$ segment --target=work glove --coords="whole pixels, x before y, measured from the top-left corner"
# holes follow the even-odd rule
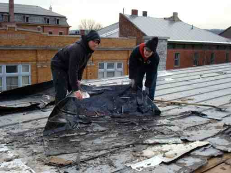
[[[136,87],[135,86],[135,80],[133,79],[131,79],[130,83],[132,88]]]
[[[77,99],[82,100],[83,98],[83,96],[80,90],[79,90],[74,93],[74,94]]]

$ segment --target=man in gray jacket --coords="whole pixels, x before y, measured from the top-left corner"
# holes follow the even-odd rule
[[[56,104],[60,101],[66,97],[68,90],[69,92],[73,91],[77,99],[82,99],[82,94],[80,90],[80,82],[82,78],[83,72],[87,64],[87,63],[91,56],[98,46],[100,42],[100,37],[99,35],[96,31],[92,30],[86,35],[84,37],[83,35],[81,40],[65,47],[62,49],[52,58],[51,63],[51,68],[56,95],[55,96],[55,100]]]

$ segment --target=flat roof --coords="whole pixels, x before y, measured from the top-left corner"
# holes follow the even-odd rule
[[[10,162],[22,169],[30,169],[36,172],[44,172],[49,171],[52,173],[58,170],[70,172],[74,172],[77,168],[82,172],[134,172],[131,166],[135,167],[134,163],[142,165],[142,171],[159,173],[168,172],[177,172],[181,170],[199,173],[199,169],[208,163],[211,157],[225,157],[228,161],[228,155],[231,151],[231,141],[230,137],[231,121],[231,63],[223,63],[225,64],[210,65],[181,69],[163,71],[159,71],[158,76],[155,101],[156,104],[162,112],[161,117],[153,117],[153,123],[150,119],[147,124],[136,124],[137,122],[123,122],[125,127],[129,127],[126,133],[120,134],[120,129],[109,130],[100,123],[103,119],[93,125],[95,129],[94,132],[81,132],[80,134],[81,129],[76,129],[76,134],[74,133],[69,137],[64,135],[62,146],[68,140],[79,142],[83,145],[89,146],[87,150],[79,148],[79,152],[66,154],[57,155],[53,157],[56,161],[49,157],[45,156],[44,151],[42,137],[43,129],[54,106],[49,106],[45,109],[19,112],[12,113],[0,116],[0,130],[1,134],[0,155],[4,151],[10,152],[12,158]],[[153,152],[158,146],[172,147],[171,152],[175,146],[170,145],[180,141],[185,145],[189,143],[196,146],[193,151],[188,151],[178,159],[173,160],[170,164],[163,162],[159,165],[150,167],[154,162],[149,163],[149,159],[157,157]],[[83,81],[83,84],[109,87],[116,84],[128,84],[129,80],[127,76],[115,78]],[[0,106],[13,105],[19,104],[20,100],[16,100],[10,101],[0,101]],[[127,140],[136,134],[140,134],[138,143]],[[40,92],[40,94],[35,95],[39,102],[47,93]],[[197,141],[207,143],[210,145],[198,147],[199,143],[194,143]],[[7,162],[2,162],[0,170],[3,167],[7,168]],[[62,166],[67,161],[72,161],[72,165]],[[150,141],[155,141],[163,143],[161,144],[151,144]],[[23,99],[24,104],[31,102],[31,100]],[[227,163],[224,161],[220,163],[226,168]],[[214,169],[202,170],[208,173]],[[141,116],[138,122],[143,120]],[[11,90],[7,95],[10,97]],[[123,119],[117,120],[122,123]],[[150,155],[145,157],[145,153]],[[143,164],[144,160],[148,164]],[[50,140],[55,140],[58,138],[54,138]]]

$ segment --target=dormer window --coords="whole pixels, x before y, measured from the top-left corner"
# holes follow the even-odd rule
[[[47,24],[51,23],[50,22],[49,18],[45,18],[45,23]]]
[[[59,19],[56,19],[56,24],[59,25],[60,21]]]
[[[28,23],[29,23],[29,17],[27,15],[25,18],[25,22]]]

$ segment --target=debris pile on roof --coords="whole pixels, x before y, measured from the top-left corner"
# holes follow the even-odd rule
[[[5,91],[0,93],[0,102],[2,102],[2,104],[0,104],[0,115],[11,114],[16,112],[20,112],[33,110],[38,109],[44,109],[50,104],[54,104],[54,99],[55,91],[53,85],[53,81],[48,81],[50,82],[45,82],[28,86],[23,87],[14,89],[13,90]]]
[[[51,172],[72,173],[79,172],[83,173],[92,172],[119,172],[123,173],[146,172],[164,173],[169,172],[201,173],[224,172],[230,172],[231,148],[230,132],[231,126],[231,69],[231,63],[216,65],[190,68],[159,73],[156,92],[155,103],[161,110],[161,116],[146,115],[140,111],[130,113],[125,110],[133,110],[129,100],[130,89],[126,90],[128,85],[121,85],[122,81],[127,81],[128,77],[103,80],[88,81],[88,84],[98,85],[86,88],[90,95],[90,99],[83,100],[83,105],[70,96],[56,107],[49,105],[42,109],[38,107],[32,109],[15,112],[11,110],[6,114],[0,110],[0,145],[0,152],[1,156],[0,163],[0,172],[8,169],[12,172],[17,168],[4,166],[18,160],[35,172]],[[21,95],[16,97],[15,90],[9,91],[6,96],[0,95],[0,106],[18,103],[34,101],[42,105],[43,94],[51,96],[54,90],[50,87],[38,92],[28,93],[20,91]],[[58,114],[68,116],[69,118],[78,117],[84,123],[74,123],[74,128],[61,130],[56,133],[48,133],[44,136],[44,128],[48,122]],[[139,108],[139,98],[142,98],[142,93],[135,95],[134,104]],[[66,124],[67,119],[60,118],[60,122]],[[161,159],[150,162],[158,155]],[[164,159],[173,159],[170,163],[166,163]],[[111,97],[110,94],[117,96],[124,91],[119,97]],[[106,102],[107,107],[103,107],[102,102]],[[182,150],[174,150],[180,146]],[[28,92],[33,90],[27,87]],[[116,83],[120,85],[114,87]],[[118,88],[118,92],[113,92]],[[124,102],[126,106],[122,108]],[[104,98],[109,93],[108,97]]]

